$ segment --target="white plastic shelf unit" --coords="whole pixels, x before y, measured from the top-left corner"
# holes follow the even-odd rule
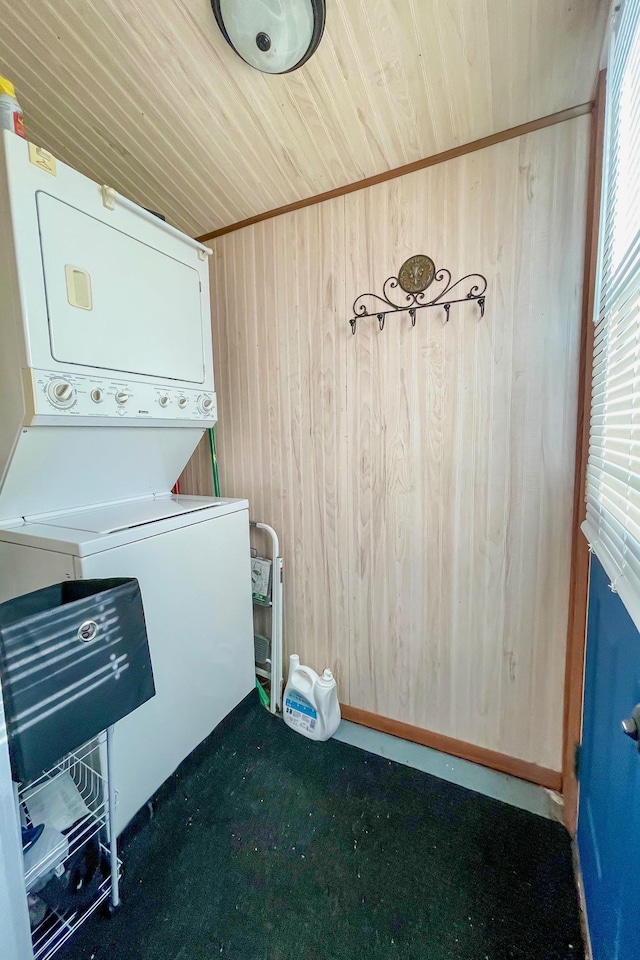
[[[100,867],[105,874],[92,901],[81,908],[62,911],[50,909],[32,931],[33,952],[35,960],[49,960],[100,905],[109,900],[114,908],[119,905],[119,880],[122,866],[117,857],[116,840],[112,817],[115,811],[116,793],[109,775],[112,727],[108,729],[66,757],[36,780],[21,786],[17,794],[21,817],[26,826],[36,826],[29,812],[34,810],[40,794],[54,782],[68,775],[73,781],[83,802],[84,812],[64,833],[56,846],[48,847],[43,856],[25,869],[25,886],[27,894],[48,874],[57,869],[63,868],[67,861],[93,838],[100,835]],[[98,770],[101,744],[106,744],[107,768],[106,779]]]
[[[265,600],[253,598],[254,607],[270,609],[269,637],[255,632],[254,639],[256,658],[255,670],[257,678],[269,681],[269,709],[272,715],[282,710],[283,669],[282,665],[283,603],[283,559],[280,554],[278,537],[272,526],[256,521],[250,521],[250,529],[261,531],[267,534],[271,542],[271,567],[270,596]]]

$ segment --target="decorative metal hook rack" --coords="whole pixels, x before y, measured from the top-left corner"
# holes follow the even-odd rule
[[[445,322],[448,322],[450,308],[453,303],[477,302],[480,309],[480,320],[484,315],[487,279],[479,273],[469,274],[453,282],[451,272],[445,268],[436,269],[432,259],[423,255],[415,255],[403,263],[397,275],[387,278],[383,285],[382,294],[365,293],[358,296],[353,305],[353,316],[349,321],[354,335],[358,319],[377,317],[380,330],[384,329],[386,315],[394,313],[408,312],[413,328],[416,322],[416,312],[421,309],[441,306],[445,312]],[[427,287],[434,283],[444,283],[444,287],[430,300],[425,299]],[[384,309],[366,309],[372,303],[381,305]],[[468,289],[464,295],[458,296],[464,289]],[[399,288],[402,293],[391,293]]]

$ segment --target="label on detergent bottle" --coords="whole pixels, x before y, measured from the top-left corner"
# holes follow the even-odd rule
[[[285,711],[291,726],[310,732],[314,731],[317,723],[317,711],[305,697],[295,690],[291,690],[285,700]]]

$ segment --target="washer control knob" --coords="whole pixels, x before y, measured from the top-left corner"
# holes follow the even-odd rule
[[[124,391],[118,391],[115,396],[116,402],[121,405],[126,404],[130,396]]]
[[[91,399],[96,403],[102,402],[103,398],[103,393],[102,389],[98,388],[94,388],[91,392]]]
[[[206,415],[211,414],[213,406],[213,398],[209,396],[205,395],[201,395],[198,402],[199,407],[202,413]]]
[[[73,386],[66,381],[60,380],[55,380],[50,383],[47,390],[49,398],[55,405],[62,408],[68,407],[75,401],[76,392]]]
[[[186,397],[180,397],[178,400],[178,407],[182,410],[186,408],[188,401]]]
[[[159,398],[159,405],[163,408],[167,407],[170,401],[170,398],[166,395],[164,395]]]

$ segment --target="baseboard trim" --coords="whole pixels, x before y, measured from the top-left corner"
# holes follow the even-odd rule
[[[341,711],[343,719],[464,759],[559,792],[562,784],[561,772],[545,768],[532,763],[453,738],[341,703]]]

